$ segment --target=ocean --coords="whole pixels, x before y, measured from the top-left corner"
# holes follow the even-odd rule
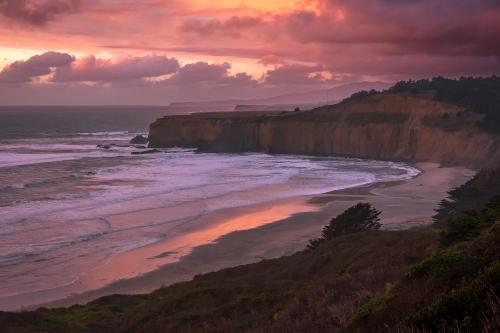
[[[0,309],[12,309],[12,300],[36,294],[60,289],[67,293],[100,287],[109,281],[76,288],[86,274],[118,255],[160,242],[170,237],[186,234],[200,227],[196,222],[202,216],[228,208],[243,207],[258,203],[304,195],[312,195],[377,182],[410,179],[420,172],[404,163],[355,159],[283,155],[269,155],[258,153],[230,154],[200,153],[194,150],[177,148],[163,149],[156,154],[132,155],[146,148],[127,144],[135,134],[147,134],[148,124],[167,113],[162,107],[0,107]],[[146,271],[129,272],[129,277]],[[102,144],[111,145],[108,149],[97,146]]]

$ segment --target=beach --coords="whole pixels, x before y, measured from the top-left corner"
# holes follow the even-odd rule
[[[300,196],[235,208],[224,209],[204,217],[207,228],[198,229],[193,235],[184,235],[137,249],[116,257],[84,278],[89,281],[103,279],[116,279],[116,275],[125,276],[134,266],[138,269],[143,265],[157,265],[156,269],[136,277],[128,279],[124,278],[99,289],[71,296],[64,299],[42,304],[49,307],[67,306],[78,303],[85,303],[99,297],[111,294],[127,294],[148,293],[160,287],[191,279],[196,275],[221,269],[291,254],[304,249],[310,239],[318,236],[321,230],[331,218],[358,202],[369,202],[382,211],[381,222],[384,230],[398,230],[425,226],[431,223],[434,210],[449,190],[462,184],[473,176],[473,170],[460,167],[441,167],[434,163],[416,163],[415,167],[423,172],[416,177],[405,181],[384,182],[326,193],[321,195]],[[43,297],[50,297],[45,290]]]

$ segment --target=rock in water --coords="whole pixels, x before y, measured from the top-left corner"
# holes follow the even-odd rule
[[[149,154],[161,152],[161,150],[155,149],[151,149],[149,150],[141,151],[137,152],[133,152],[130,154],[135,155]]]
[[[144,144],[148,143],[148,138],[145,137],[141,135],[138,135],[131,139],[130,143],[133,144]]]

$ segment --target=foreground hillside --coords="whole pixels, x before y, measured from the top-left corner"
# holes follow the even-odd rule
[[[0,326],[4,332],[303,332],[359,331],[364,332],[396,331],[401,332],[435,331],[464,332],[494,331],[500,329],[499,307],[500,283],[500,197],[485,198],[500,188],[499,169],[488,172],[481,172],[473,179],[452,193],[451,201],[442,203],[440,222],[447,227],[400,231],[364,231],[317,241],[307,250],[289,256],[197,276],[191,281],[160,289],[149,295],[127,296],[107,296],[84,306],[17,313],[0,313]],[[458,212],[454,207],[470,207],[471,200],[481,208],[474,211]],[[479,197],[466,194],[479,193]]]
[[[343,238],[310,252],[296,254],[292,256],[224,270],[214,273],[197,276],[193,281],[178,284],[157,291],[147,296],[109,296],[93,302],[86,306],[74,306],[68,309],[44,310],[29,313],[0,315],[0,324],[9,332],[37,331],[42,332],[200,332],[231,332],[243,330],[258,331],[272,330],[300,332],[308,328],[314,331],[325,331],[344,327],[356,313],[359,305],[367,303],[371,297],[385,292],[390,283],[394,283],[404,275],[407,266],[420,261],[436,242],[436,236],[432,231],[415,232],[370,232]]]
[[[350,156],[354,157],[391,160],[433,162],[449,165],[456,165],[480,168],[498,161],[500,154],[500,136],[479,126],[484,115],[470,111],[467,107],[446,102],[433,100],[420,95],[387,92],[354,96],[336,105],[327,106],[308,111],[288,112],[255,112],[210,113],[181,116],[169,116],[159,119],[151,125],[149,137],[151,147],[194,147],[205,151],[228,152],[257,151],[274,153]]]

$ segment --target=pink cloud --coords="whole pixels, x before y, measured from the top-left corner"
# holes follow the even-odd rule
[[[192,83],[195,82],[201,83],[204,82],[212,82],[217,80],[226,76],[230,67],[229,63],[217,64],[209,64],[205,62],[198,62],[196,63],[188,64],[179,69],[179,71],[166,81],[169,83],[176,84]]]
[[[127,57],[115,60],[111,59],[98,59],[94,56],[90,56],[76,61],[70,66],[57,68],[52,79],[53,82],[80,82],[84,81],[103,82],[122,81],[139,79],[151,77],[156,77],[175,73],[179,68],[178,60],[164,56]]]
[[[324,83],[328,80],[325,77],[318,73],[324,69],[322,65],[308,65],[286,64],[265,72],[264,79],[264,83],[274,85],[303,85]]]
[[[218,84],[223,85],[231,84],[240,85],[256,84],[256,82],[247,73],[239,73],[233,76],[228,74],[231,67],[229,63],[215,64],[211,64],[204,62],[195,62],[197,63],[188,64],[180,68],[177,73],[176,73],[168,79],[163,82],[167,84],[182,85]]]
[[[180,30],[184,32],[192,32],[202,36],[207,36],[219,32],[236,38],[241,36],[241,31],[260,26],[264,23],[261,18],[248,16],[234,16],[225,20],[215,19],[195,18],[191,18],[187,20],[181,25]]]
[[[282,65],[286,64],[286,62],[283,58],[273,54],[269,55],[267,55],[261,58],[258,62],[264,65]]]
[[[21,83],[28,82],[37,77],[50,74],[53,68],[61,68],[69,66],[74,60],[74,58],[68,54],[55,52],[48,52],[43,54],[34,56],[25,61],[17,61],[5,67],[0,73],[0,82],[7,83]]]
[[[55,83],[77,83],[86,82],[115,83],[140,80],[148,78],[158,78],[170,74],[169,78],[155,81],[162,84],[184,86],[209,84],[222,85],[253,85],[257,83],[251,76],[245,73],[228,74],[231,67],[230,63],[212,64],[201,62],[187,64],[181,67],[177,59],[164,56],[123,57],[115,59],[101,59],[91,56],[79,59],[65,53],[49,52],[34,56],[25,61],[18,61],[8,65],[0,72],[0,83],[28,83],[41,76],[49,76],[49,81]]]

